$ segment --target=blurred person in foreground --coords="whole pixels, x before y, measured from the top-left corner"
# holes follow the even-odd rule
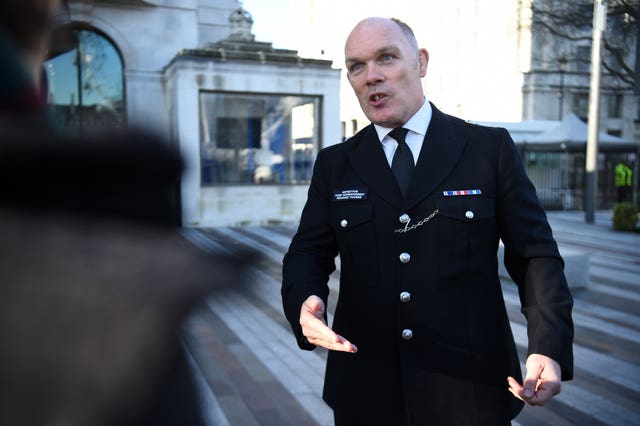
[[[81,426],[138,425],[203,425],[197,394],[177,332],[183,319],[206,295],[241,285],[244,267],[249,260],[208,255],[195,248],[177,233],[175,190],[183,166],[179,155],[157,136],[137,130],[73,139],[52,131],[47,119],[42,72],[51,17],[60,2],[47,0],[3,0],[0,4],[0,343],[0,425],[58,425]]]
[[[0,117],[0,124],[16,126],[15,120],[32,122],[36,121],[38,125],[43,125],[42,117],[46,109],[47,90],[43,64],[47,54],[52,24],[52,18],[61,6],[61,0],[3,0],[0,4]]]
[[[301,349],[312,350],[318,347],[329,348],[323,397],[333,409],[336,425],[508,425],[526,403],[542,406],[561,390],[561,380],[570,380],[573,375],[571,297],[563,271],[563,262],[545,215],[506,129],[477,126],[443,113],[425,99],[421,79],[427,74],[428,50],[419,47],[411,28],[397,19],[369,18],[358,23],[344,45],[347,76],[363,111],[372,123],[344,143],[320,150],[300,223],[283,262],[282,294],[285,313]],[[498,276],[497,252],[500,239],[505,243],[505,265],[518,288],[529,337],[524,382]],[[331,329],[327,324],[328,278],[335,269],[334,257],[340,254],[340,289]]]

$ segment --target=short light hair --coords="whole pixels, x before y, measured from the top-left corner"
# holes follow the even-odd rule
[[[391,18],[392,21],[397,24],[405,35],[408,41],[412,48],[418,51],[418,43],[413,31],[410,26],[401,20],[397,18]]]

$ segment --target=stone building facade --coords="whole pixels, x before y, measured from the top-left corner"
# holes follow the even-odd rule
[[[187,166],[180,185],[183,226],[210,226],[288,222],[297,220],[306,196],[313,160],[319,149],[340,141],[339,99],[340,71],[332,68],[332,61],[301,58],[296,51],[273,48],[272,43],[257,41],[251,32],[253,18],[236,0],[69,0],[68,13],[59,17],[59,27],[47,68],[50,84],[50,105],[61,126],[80,132],[95,130],[100,127],[144,126],[162,135],[178,147]]]
[[[533,10],[528,23],[531,39],[531,56],[529,69],[524,72],[523,95],[523,120],[561,120],[572,111],[585,122],[588,115],[591,63],[592,21],[594,2],[585,0],[526,0],[521,2],[521,7],[530,10],[533,4]],[[640,115],[638,96],[634,95],[632,82],[619,77],[616,73],[625,74],[624,66],[634,67],[635,62],[636,44],[635,37],[637,33],[633,17],[610,7],[604,36],[609,45],[618,49],[603,49],[605,64],[602,69],[600,103],[600,129],[611,135],[631,141],[639,141],[638,126]],[[615,58],[613,52],[620,55],[622,62]]]

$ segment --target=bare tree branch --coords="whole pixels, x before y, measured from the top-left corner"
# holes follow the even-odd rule
[[[605,53],[603,57],[603,69],[625,88],[633,88],[635,84],[635,45],[640,23],[640,5],[638,0],[611,0],[608,5],[607,18],[607,29],[603,37],[603,45]],[[532,16],[532,27],[544,34],[546,34],[560,43],[564,40],[570,44],[575,43],[591,43],[592,36],[593,4],[592,0],[541,1],[535,0],[531,4]],[[555,49],[556,58],[547,58],[547,63],[561,63],[561,59],[576,62],[582,61],[574,54],[569,54],[563,49]]]

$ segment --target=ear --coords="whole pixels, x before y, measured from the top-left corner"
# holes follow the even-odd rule
[[[422,48],[418,50],[418,57],[419,73],[420,77],[425,77],[427,69],[427,67],[429,59],[429,55],[428,51],[424,48]]]

